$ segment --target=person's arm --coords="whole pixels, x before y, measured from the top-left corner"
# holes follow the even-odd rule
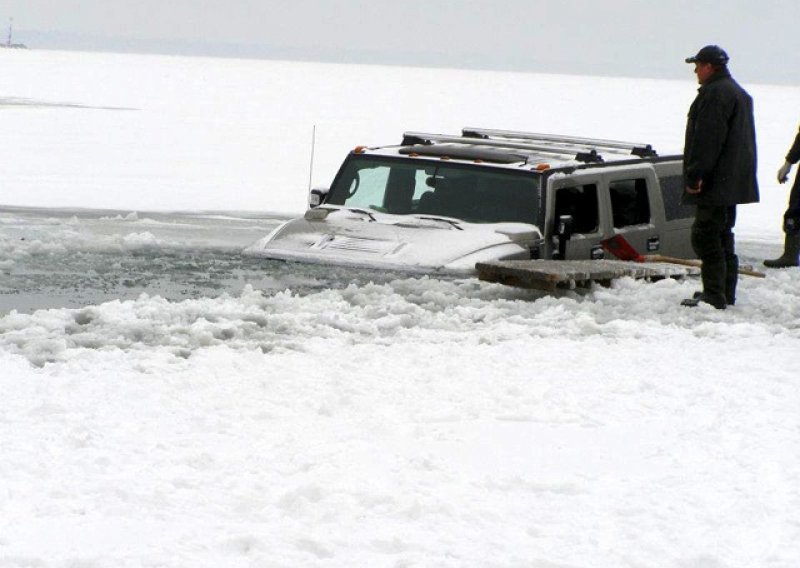
[[[782,184],[788,180],[788,176],[791,169],[792,165],[789,161],[785,161],[783,165],[779,169],[777,175],[778,182]]]
[[[797,163],[800,159],[800,130],[797,135],[792,146],[786,156],[786,161],[790,164]]]
[[[782,184],[788,180],[788,176],[792,167],[792,165],[800,160],[800,131],[799,131],[792,146],[786,156],[784,164],[779,169],[777,175],[778,182]]]

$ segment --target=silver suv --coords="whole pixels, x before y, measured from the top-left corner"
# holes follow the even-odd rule
[[[464,127],[460,136],[406,132],[400,145],[377,147],[357,147],[346,158],[330,187],[311,190],[309,209],[303,217],[289,221],[244,251],[253,256],[298,261],[427,272],[474,273],[476,262],[524,259],[597,259],[605,257],[601,242],[618,234],[640,252],[691,259],[690,231],[694,208],[682,204],[682,156],[659,156],[648,144]]]

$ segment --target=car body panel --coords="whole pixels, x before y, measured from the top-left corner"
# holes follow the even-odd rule
[[[245,249],[244,255],[268,258],[350,266],[360,266],[417,272],[473,272],[475,262],[499,258],[508,259],[530,258],[530,249],[543,243],[541,233],[535,226],[518,223],[474,224],[444,217],[391,215],[378,212],[327,206],[309,211],[304,217],[286,222],[269,235]]]

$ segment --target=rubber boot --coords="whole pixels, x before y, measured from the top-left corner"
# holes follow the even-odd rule
[[[716,297],[710,296],[701,292],[695,292],[692,298],[682,300],[681,305],[687,307],[696,307],[701,303],[707,303],[720,310],[726,309],[726,302]]]
[[[798,258],[800,255],[800,233],[791,234],[787,233],[785,237],[784,253],[778,258],[765,260],[763,264],[770,268],[777,268],[794,267],[798,266]]]
[[[738,283],[738,270],[739,266],[738,257],[735,255],[730,255],[726,257],[725,297],[727,305],[734,305],[736,301],[736,291]]]

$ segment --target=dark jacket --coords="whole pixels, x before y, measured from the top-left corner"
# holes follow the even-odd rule
[[[786,161],[792,164],[794,164],[800,161],[800,130],[797,135],[791,148],[786,156]]]
[[[756,173],[757,166],[755,129],[752,98],[731,76],[727,69],[723,68],[712,75],[706,83],[699,88],[697,96],[690,108],[687,122],[684,152],[684,178],[686,186],[695,188],[701,179],[703,183],[701,194],[696,195],[684,194],[684,202],[701,205],[726,206],[760,201]]]

